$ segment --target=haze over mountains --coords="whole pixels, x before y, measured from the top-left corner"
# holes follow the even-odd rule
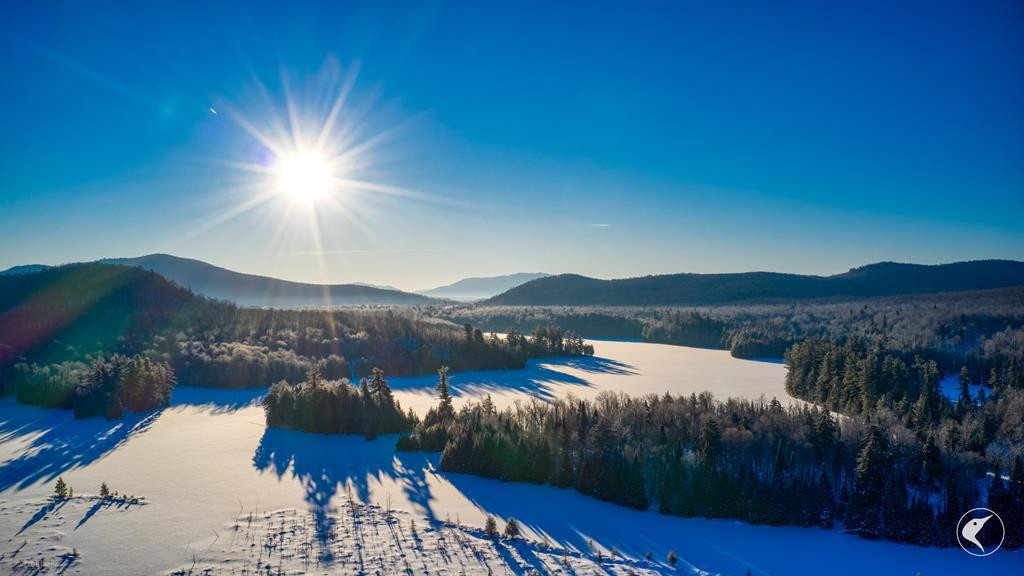
[[[551,276],[544,273],[517,273],[513,274],[490,277],[472,277],[463,279],[448,285],[417,292],[420,294],[433,297],[463,301],[480,300],[496,296],[530,281]]]
[[[562,305],[588,306],[713,305],[755,301],[778,301],[823,298],[851,297],[856,298],[990,289],[1024,284],[1024,262],[1005,260],[980,260],[937,265],[924,265],[883,262],[852,269],[845,273],[829,276],[822,276],[764,272],[717,274],[674,274],[612,280],[603,280],[572,274],[564,274],[532,281],[487,300],[490,305]]]
[[[320,285],[296,282],[237,272],[218,267],[201,261],[162,254],[154,254],[135,258],[120,258],[100,260],[105,263],[134,266],[153,271],[201,295],[233,302],[245,306],[270,307],[301,307],[343,305],[398,305],[407,306],[432,304],[434,300],[420,295],[394,290],[355,284]]]
[[[293,307],[343,305],[399,305],[410,306],[434,304],[441,300],[471,301],[489,298],[528,281],[549,275],[541,273],[519,273],[493,277],[477,277],[463,279],[451,284],[415,293],[406,292],[394,287],[364,282],[355,282],[346,284],[324,285],[297,282],[231,271],[202,261],[165,254],[153,254],[132,258],[107,258],[99,262],[138,267],[153,271],[201,295],[234,302],[244,306],[273,307]],[[16,266],[0,271],[0,275],[28,274],[48,269],[48,265],[31,264]]]
[[[885,262],[858,267],[841,274],[822,276],[767,272],[716,274],[685,273],[610,280],[596,279],[574,274],[549,275],[541,273],[521,273],[492,277],[467,278],[448,285],[416,293],[362,283],[323,285],[303,283],[231,271],[197,260],[161,254],[136,257],[106,259],[99,262],[139,267],[153,271],[198,294],[247,306],[268,307],[294,307],[374,305],[421,306],[453,301],[480,301],[488,305],[539,306],[695,306],[753,302],[772,302],[827,298],[855,298],[979,290],[1024,285],[1024,262],[1005,260],[985,260],[935,265],[922,265]],[[3,270],[0,275],[30,274],[50,267],[33,263]]]
[[[50,266],[39,264],[28,264],[26,265],[19,265],[0,271],[0,275],[14,275],[29,274],[48,269]]]

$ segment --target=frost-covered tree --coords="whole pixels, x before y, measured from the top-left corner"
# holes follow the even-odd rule
[[[484,528],[484,532],[487,536],[491,538],[495,538],[498,536],[497,525],[496,521],[494,517],[490,515],[488,515],[485,520]]]
[[[504,535],[506,538],[513,539],[520,537],[521,531],[518,523],[515,519],[510,517],[506,523],[504,530]]]

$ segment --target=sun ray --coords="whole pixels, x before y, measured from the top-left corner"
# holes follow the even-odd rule
[[[223,164],[245,179],[248,185],[224,188],[223,192],[243,195],[237,204],[196,227],[188,236],[193,236],[243,215],[256,212],[263,218],[274,223],[264,241],[280,256],[282,247],[306,245],[305,251],[315,253],[318,278],[326,284],[331,276],[326,254],[339,253],[335,244],[339,238],[358,238],[372,246],[385,242],[378,221],[388,213],[392,219],[407,203],[444,204],[443,200],[423,191],[380,180],[374,169],[374,158],[409,122],[399,122],[382,131],[368,130],[373,123],[373,110],[355,97],[359,69],[354,66],[343,71],[337,66],[325,65],[313,82],[298,82],[283,69],[280,75],[279,98],[272,98],[266,84],[255,79],[254,108],[230,102],[217,104],[244,134],[261,147],[254,157],[223,160]]]
[[[301,128],[301,124],[293,95],[287,73],[282,69],[281,74],[282,90],[284,94],[284,99],[287,115],[288,126],[290,130],[291,139],[293,147],[296,151],[305,149],[305,143]]]
[[[333,130],[339,115],[355,83],[355,79],[358,74],[358,65],[354,70],[347,74],[345,82],[334,101],[321,129],[315,145],[317,152],[322,151],[327,141]]]

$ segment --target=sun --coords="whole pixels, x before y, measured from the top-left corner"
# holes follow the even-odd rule
[[[295,203],[309,205],[326,196],[332,191],[335,175],[330,162],[314,151],[299,151],[277,157],[274,166],[274,172],[276,176],[279,192]]]

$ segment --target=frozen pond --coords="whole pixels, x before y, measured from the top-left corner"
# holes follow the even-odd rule
[[[785,366],[780,362],[735,359],[726,351],[636,342],[593,340],[596,355],[591,358],[564,358],[529,361],[527,368],[520,370],[466,372],[450,375],[450,388],[457,404],[488,393],[500,408],[509,405],[517,399],[564,397],[570,393],[578,398],[591,398],[603,391],[613,391],[636,395],[672,393],[679,396],[710,390],[716,398],[737,397],[756,399],[763,396],[767,401],[776,396],[783,404],[791,400],[784,388]],[[422,415],[435,401],[436,375],[412,378],[394,378],[389,380],[404,408],[411,407]]]
[[[0,401],[0,572],[10,567],[15,550],[26,557],[41,546],[76,548],[82,558],[67,574],[159,574],[190,565],[234,536],[228,527],[243,513],[295,509],[310,513],[329,530],[348,497],[401,509],[426,520],[448,518],[479,528],[487,512],[501,519],[515,515],[530,536],[548,539],[570,549],[585,550],[591,539],[596,546],[638,557],[649,551],[662,560],[670,548],[680,556],[679,572],[788,575],[793,574],[967,574],[977,570],[980,561],[958,549],[931,549],[867,541],[830,530],[751,526],[732,521],[675,518],[625,509],[565,490],[542,486],[511,484],[437,471],[435,454],[396,454],[393,436],[367,442],[359,437],[327,436],[265,428],[258,392],[179,388],[169,409],[112,423],[97,419],[76,421],[69,412],[20,406],[10,398]],[[504,402],[527,396],[592,395],[608,389],[631,393],[715,391],[717,397],[782,395],[782,365],[731,359],[727,353],[636,343],[597,342],[599,359],[580,361],[539,362],[520,372],[456,374],[451,380],[460,401],[483,390]],[[59,474],[81,495],[96,494],[102,481],[114,490],[146,497],[146,506],[102,507],[88,503],[47,508],[45,499]],[[429,405],[433,378],[396,380],[403,404],[421,410]],[[1015,574],[1024,563],[1024,554],[1000,552],[983,560],[985,571]]]

